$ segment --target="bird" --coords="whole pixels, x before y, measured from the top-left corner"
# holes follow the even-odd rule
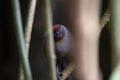
[[[53,26],[54,39],[55,45],[55,53],[57,57],[57,73],[59,78],[60,73],[64,70],[71,61],[72,57],[72,53],[73,45],[72,47],[73,43],[73,36],[71,32],[66,28],[68,27],[64,27],[66,26],[59,24],[57,24]],[[71,76],[70,76],[65,80],[72,80]]]

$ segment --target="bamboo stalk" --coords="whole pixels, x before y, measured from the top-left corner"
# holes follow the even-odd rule
[[[77,35],[75,42],[76,46],[75,44],[75,50],[77,54],[76,53],[75,60],[76,58],[75,63],[75,67],[76,77],[77,79],[75,80],[99,80],[99,72],[98,55],[98,48],[99,32],[99,21],[98,23],[99,19],[99,8],[100,0],[77,0],[79,1],[78,3],[78,7],[77,12],[78,10],[77,14],[78,13],[76,17],[76,22],[75,22],[77,27],[76,28],[76,37]]]
[[[34,17],[35,10],[36,4],[36,0],[30,0],[29,3],[29,5],[27,15],[27,19],[25,25],[25,36],[26,48],[29,56],[29,50],[31,37],[32,28]]]
[[[120,0],[112,0],[112,7],[113,21],[113,27],[111,27],[112,29],[112,45],[113,49],[112,58],[112,62],[113,72],[110,78],[110,80],[120,80]]]
[[[27,52],[27,56],[29,56],[29,52],[30,42],[31,38],[32,28],[34,17],[35,10],[36,4],[36,0],[29,0],[29,4],[28,8],[27,17],[25,25],[25,31],[24,35],[26,48]],[[18,80],[19,79],[20,80],[24,80],[24,74],[23,76],[24,72],[23,74],[23,69],[20,63],[19,76]]]
[[[17,0],[12,0],[12,7],[14,18],[14,26],[15,24],[14,29],[16,34],[17,44],[18,49],[20,58],[21,64],[23,68],[25,79],[26,80],[32,80],[31,72],[28,59],[26,52],[26,50],[24,40],[23,31],[22,26],[23,28],[22,24],[21,15],[19,1]]]
[[[103,15],[100,20],[100,29],[99,27],[100,30],[98,31],[102,32],[101,31],[103,28],[103,26],[104,28],[106,24],[110,21],[111,17],[111,11],[108,9],[106,9],[105,13]],[[63,75],[61,79],[64,80],[71,74],[74,69],[74,64],[72,63],[71,62],[65,70],[63,70],[62,75]],[[99,34],[100,34],[101,33],[99,33]]]
[[[53,24],[52,19],[52,15],[51,6],[50,2],[51,4],[50,0],[43,0],[43,8],[44,12],[43,10],[44,20],[44,28],[45,34],[44,38],[45,42],[45,54],[47,59],[48,67],[49,76],[49,80],[57,80],[56,71],[56,60],[55,62],[56,58],[54,51],[54,47],[53,36],[53,32],[52,28],[53,30],[52,26],[53,28],[52,22]]]

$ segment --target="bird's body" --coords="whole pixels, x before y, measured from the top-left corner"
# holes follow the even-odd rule
[[[64,59],[70,57],[72,52],[72,46],[73,42],[71,33],[69,32],[67,28],[62,25],[61,24],[61,28],[65,29],[63,30],[64,32],[62,33],[64,33],[62,37],[63,38],[61,38],[57,40],[56,38],[55,41],[55,48],[56,54],[58,59],[61,60],[63,58]]]
[[[54,28],[54,34],[59,33],[56,35],[54,35],[55,45],[55,50],[57,57],[57,61],[61,61],[64,60],[69,61],[69,58],[71,58],[72,54],[73,45],[72,47],[73,43],[72,34],[71,33],[65,26],[61,25],[55,25]],[[62,32],[59,32],[60,31]]]
[[[67,65],[67,63],[68,65],[71,60],[72,56],[73,42],[73,38],[71,33],[65,26],[61,25],[56,25],[52,28],[54,28],[54,33],[55,47],[55,51],[57,58],[57,63],[58,71],[56,72],[60,73],[58,72],[62,72],[62,69],[63,71],[65,67],[66,69]],[[71,80],[70,78],[69,80]]]

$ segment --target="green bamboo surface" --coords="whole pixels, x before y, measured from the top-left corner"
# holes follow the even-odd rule
[[[110,80],[120,80],[120,0],[113,0],[111,1],[112,7],[112,20],[113,24],[111,28],[112,28],[112,46],[113,50],[112,57],[113,71],[110,77]]]
[[[32,77],[30,68],[28,58],[26,52],[25,44],[23,32],[23,27],[21,18],[21,14],[20,9],[19,0],[12,0],[12,7],[14,18],[13,17],[14,21],[14,30],[16,34],[17,46],[19,52],[20,60],[22,65],[25,78],[25,80],[32,80]]]

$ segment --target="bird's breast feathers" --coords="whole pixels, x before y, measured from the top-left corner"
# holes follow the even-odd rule
[[[72,51],[72,46],[73,42],[72,44],[73,40],[72,42],[72,35],[71,34],[67,29],[64,36],[62,39],[63,40],[59,40],[61,41],[55,43],[55,46],[57,54],[61,56],[65,56],[66,55]]]

